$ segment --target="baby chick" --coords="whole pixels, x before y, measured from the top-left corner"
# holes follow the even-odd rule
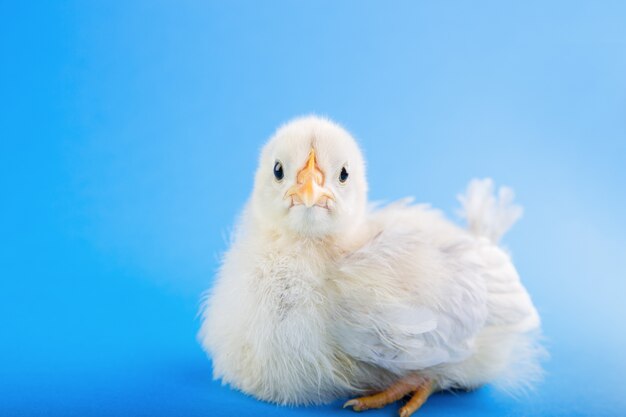
[[[430,207],[399,202],[380,208],[368,207],[364,159],[354,139],[343,128],[324,118],[306,117],[295,120],[280,128],[262,150],[251,198],[245,208],[212,290],[207,295],[199,339],[213,361],[214,377],[260,399],[282,404],[314,404],[357,395],[345,404],[358,411],[382,406],[410,395],[408,402],[399,410],[402,417],[410,416],[435,391],[457,388],[471,389],[493,381],[507,389],[532,384],[542,371],[537,361],[540,350],[535,340],[540,324],[539,317],[507,253],[497,245],[498,239],[520,217],[522,209],[512,204],[512,193],[504,187],[496,198],[491,180],[473,181],[462,199],[468,230],[456,226]]]

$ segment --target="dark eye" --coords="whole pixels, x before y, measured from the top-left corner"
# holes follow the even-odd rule
[[[345,183],[347,180],[349,175],[345,167],[343,167],[339,176],[339,180],[341,183]]]
[[[281,163],[277,161],[274,166],[274,170],[273,170],[275,178],[279,181],[283,180],[284,174],[283,168]]]

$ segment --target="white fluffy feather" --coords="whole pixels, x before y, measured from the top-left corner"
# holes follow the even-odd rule
[[[461,216],[467,220],[469,230],[477,236],[486,236],[496,244],[500,239],[523,214],[523,210],[521,206],[513,204],[514,194],[511,188],[501,186],[496,197],[492,179],[488,178],[482,180],[476,179],[471,181],[465,194],[458,197],[462,205]]]
[[[260,399],[285,404],[320,403],[364,391],[384,388],[401,376],[416,372],[435,380],[439,389],[476,387],[487,382],[499,382],[506,389],[529,385],[540,373],[535,336],[539,328],[539,317],[507,253],[495,244],[521,214],[521,208],[512,204],[512,191],[502,187],[496,199],[491,180],[473,181],[461,199],[470,231],[459,228],[433,209],[401,202],[367,211],[365,170],[360,151],[348,133],[328,120],[312,117],[297,120],[281,128],[263,150],[251,200],[244,211],[232,245],[203,307],[203,323],[198,337],[212,358],[215,377]],[[311,146],[315,146],[320,167],[329,175],[325,186],[335,194],[336,200],[328,209],[291,207],[283,201],[284,192]],[[285,166],[285,181],[273,181],[271,168],[277,159]],[[350,181],[343,185],[332,178],[344,166],[350,166]]]

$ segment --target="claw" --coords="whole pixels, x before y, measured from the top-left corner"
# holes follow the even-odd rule
[[[354,411],[361,411],[358,399],[351,399],[344,403],[343,408],[351,407],[352,406]]]
[[[354,399],[352,399],[347,401],[343,404],[342,408],[345,408],[353,405],[356,404],[356,400]]]

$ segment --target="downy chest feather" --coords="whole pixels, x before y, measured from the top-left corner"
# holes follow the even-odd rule
[[[248,338],[249,346],[255,354],[254,366],[258,367],[260,379],[275,389],[297,395],[307,392],[315,392],[323,397],[325,389],[334,386],[335,374],[337,373],[336,350],[329,333],[331,301],[328,294],[324,270],[305,253],[294,250],[289,252],[267,253],[259,260],[249,290],[257,312],[252,319],[251,327],[254,337]]]
[[[327,303],[327,296],[324,276],[326,271],[310,260],[305,251],[299,251],[295,249],[278,253],[266,252],[259,257],[250,287],[253,297],[259,306],[259,311],[272,323],[278,326],[285,321],[297,321],[301,319],[321,319],[323,312]]]

